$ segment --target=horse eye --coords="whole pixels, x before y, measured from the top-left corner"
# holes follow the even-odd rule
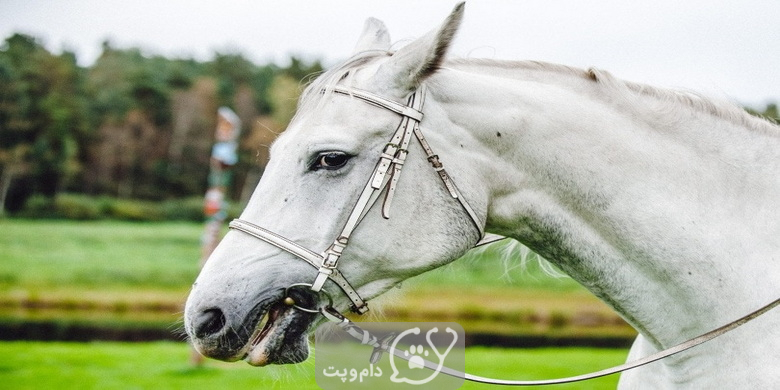
[[[346,154],[342,152],[323,152],[318,155],[316,159],[313,163],[310,168],[312,170],[325,169],[330,170],[334,170],[342,168],[349,160],[352,156]]]

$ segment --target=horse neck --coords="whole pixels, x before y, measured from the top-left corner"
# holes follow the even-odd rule
[[[485,197],[488,231],[513,237],[550,260],[614,308],[657,346],[669,345],[730,320],[776,298],[780,277],[775,271],[780,253],[780,196],[780,164],[780,133],[770,128],[746,129],[741,121],[687,108],[665,109],[659,99],[609,88],[584,72],[529,70],[511,73],[505,69],[444,69],[429,81],[431,97],[425,111],[432,126],[449,129],[439,142],[446,143],[454,175],[468,176],[466,196]]]

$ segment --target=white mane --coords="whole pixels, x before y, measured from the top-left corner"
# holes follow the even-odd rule
[[[649,110],[644,104],[640,106],[637,97],[646,97],[655,100],[657,104],[653,109],[671,116],[679,115],[681,109],[686,109],[699,113],[710,115],[747,128],[773,135],[780,136],[780,127],[766,119],[753,116],[740,107],[730,102],[713,99],[692,91],[667,89],[619,79],[606,71],[594,68],[585,70],[564,65],[535,61],[508,61],[485,59],[453,59],[448,62],[445,67],[476,72],[484,72],[488,67],[493,75],[496,68],[506,72],[498,74],[505,77],[542,79],[552,83],[557,81],[550,74],[567,76],[576,80],[590,84],[598,88],[602,98],[613,102],[634,103],[633,108],[639,110]],[[534,72],[538,75],[528,75]]]
[[[602,94],[601,98],[623,104],[629,103],[634,109],[659,111],[672,118],[685,113],[684,109],[722,119],[731,123],[770,135],[780,136],[780,127],[767,119],[754,116],[732,102],[714,99],[692,91],[662,88],[619,79],[606,71],[594,68],[584,69],[563,65],[537,61],[512,61],[485,59],[450,59],[441,67],[476,72],[485,72],[485,68],[489,68],[493,76],[496,69],[503,71],[498,73],[502,77],[542,79],[549,82],[557,82],[550,74],[557,76],[567,76],[581,82],[585,82],[599,89]],[[394,52],[376,50],[358,53],[314,79],[306,88],[300,99],[298,112],[306,112],[319,107],[323,97],[328,95],[328,89],[337,83],[347,81],[359,70],[382,58],[390,57]],[[637,101],[642,97],[651,98],[656,104],[651,109]]]

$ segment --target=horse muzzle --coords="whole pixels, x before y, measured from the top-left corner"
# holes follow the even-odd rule
[[[196,291],[192,294],[185,309],[185,329],[197,351],[207,357],[225,361],[235,361],[244,359],[250,364],[257,366],[297,363],[305,361],[309,354],[307,335],[317,318],[317,314],[298,309],[295,307],[318,307],[320,296],[306,289],[278,288],[264,294],[256,304],[242,314],[234,305],[225,303],[221,305],[198,300]]]

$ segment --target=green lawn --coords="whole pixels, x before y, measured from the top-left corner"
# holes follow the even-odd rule
[[[148,223],[109,221],[68,221],[0,219],[0,317],[0,321],[58,321],[64,323],[98,323],[127,326],[145,323],[178,330],[182,304],[198,271],[202,224],[182,222]],[[630,335],[631,330],[614,321],[614,313],[569,278],[550,277],[532,260],[524,268],[519,260],[501,261],[495,247],[405,282],[402,289],[393,289],[385,298],[374,301],[369,320],[394,321],[456,321],[469,332],[564,335]],[[71,388],[85,389],[166,388],[317,388],[313,378],[313,364],[255,369],[243,363],[230,364],[210,361],[201,369],[189,367],[189,348],[181,343],[80,343],[0,342],[0,388]],[[489,348],[470,348],[467,353],[467,367],[477,375],[522,379],[536,379],[575,375],[621,363],[625,358],[627,350],[591,349],[542,349],[520,350]],[[614,388],[617,376],[583,384],[552,387],[556,389]],[[609,324],[586,328],[576,324],[581,317],[592,323],[595,317]],[[463,389],[488,388],[477,384],[467,384]]]
[[[189,347],[182,343],[163,342],[147,343],[110,343],[104,342],[84,343],[0,342],[0,383],[4,389],[235,389],[318,389],[314,377],[314,365],[312,359],[297,366],[275,366],[263,368],[254,368],[242,362],[234,363],[207,362],[203,368],[193,368],[189,363]],[[624,361],[627,351],[600,349],[543,349],[515,350],[492,348],[469,348],[466,353],[467,370],[476,375],[515,379],[546,379],[580,374],[618,364]],[[555,389],[614,389],[617,382],[617,375],[583,383],[548,387]],[[479,384],[467,383],[461,389],[480,389],[495,388]]]
[[[170,289],[188,288],[197,274],[200,249],[199,239],[202,229],[200,224],[182,222],[170,223],[141,223],[110,221],[92,221],[86,222],[51,220],[27,220],[5,219],[0,221],[0,283],[2,289],[16,288],[41,289],[71,287],[108,290],[147,287]]]
[[[202,224],[186,222],[154,222],[90,221],[0,219],[0,287],[6,288],[10,286],[43,287],[71,286],[108,289],[126,287],[187,288],[196,276],[200,251],[200,238],[203,228]],[[451,286],[465,286],[518,287],[551,291],[573,291],[581,288],[569,278],[550,277],[542,272],[535,261],[529,261],[525,268],[517,258],[506,262],[497,259],[501,250],[499,246],[475,250],[473,255],[431,272],[422,275],[408,283],[414,285],[424,284],[432,287]]]
[[[43,293],[50,290],[65,290],[72,288],[79,290],[122,291],[143,289],[168,290],[187,290],[197,274],[200,251],[200,237],[203,228],[202,224],[183,222],[148,223],[113,221],[80,221],[0,219],[0,292],[18,288]],[[519,289],[568,293],[585,291],[571,279],[552,277],[542,272],[535,261],[530,261],[524,268],[518,258],[505,262],[498,259],[499,247],[485,250],[476,250],[473,256],[458,260],[449,265],[414,278],[403,285],[414,289],[419,287],[440,288],[486,287],[510,291]]]
[[[138,222],[0,219],[0,286],[0,318],[18,319],[122,322],[132,320],[126,314],[146,322],[175,324],[191,284],[198,273],[202,224],[185,222],[142,223]],[[542,270],[537,261],[522,262],[518,254],[509,255],[510,260],[501,260],[500,251],[506,250],[500,245],[474,251],[470,256],[404,282],[402,288],[393,290],[373,302],[370,320],[397,321],[457,321],[469,331],[538,334],[630,336],[634,332],[620,321],[610,309],[569,278],[551,276]],[[578,321],[597,326],[572,328]]]

